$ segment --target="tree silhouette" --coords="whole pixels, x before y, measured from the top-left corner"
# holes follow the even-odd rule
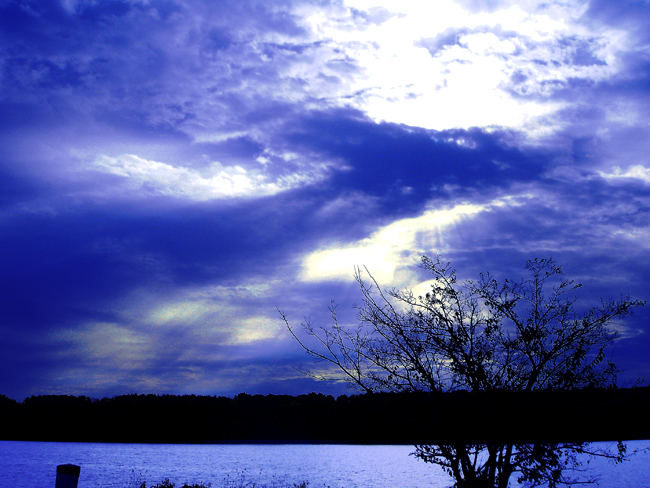
[[[619,369],[605,357],[605,350],[619,335],[607,325],[614,319],[632,314],[634,307],[645,306],[645,302],[628,297],[605,301],[581,314],[576,311],[574,291],[582,286],[562,277],[562,269],[551,259],[537,259],[526,262],[529,278],[501,283],[489,274],[480,276],[478,281],[457,282],[455,269],[438,258],[434,261],[424,256],[420,266],[434,275],[431,290],[423,296],[415,296],[412,291],[382,290],[366,268],[371,283],[364,281],[360,267],[354,270],[363,298],[356,327],[345,327],[339,324],[334,303],[329,307],[334,323],[328,328],[316,328],[307,320],[302,324],[303,334],[291,326],[285,314],[280,313],[293,337],[313,358],[333,364],[338,374],[307,373],[321,379],[343,379],[364,392],[423,392],[433,395],[460,390],[485,395],[509,392],[524,395],[539,392],[595,387],[614,387]],[[507,487],[511,476],[532,486],[547,483],[549,487],[594,481],[589,478],[576,477],[582,465],[581,454],[606,457],[620,463],[626,457],[626,446],[619,441],[617,452],[599,450],[583,440],[564,442],[510,439],[504,434],[471,441],[444,439],[416,447],[415,457],[442,467],[453,479],[456,487]],[[531,412],[531,423],[544,412]]]

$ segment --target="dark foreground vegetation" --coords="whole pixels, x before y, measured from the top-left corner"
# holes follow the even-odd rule
[[[650,405],[650,386],[625,389],[609,388],[605,389],[589,388],[567,391],[515,393],[510,392],[476,393],[461,391],[438,394],[407,393],[380,393],[334,397],[315,393],[300,396],[239,394],[235,397],[128,395],[98,400],[82,396],[33,396],[20,403],[0,395],[0,440],[177,443],[275,442],[280,443],[304,442],[405,444],[511,442],[554,442],[650,439],[650,425],[646,420]]]
[[[220,485],[220,488],[309,488],[309,482],[304,481],[299,484],[295,483],[288,485],[279,485],[275,484],[271,486],[263,485],[258,485],[251,481],[226,479],[224,485]],[[146,482],[137,483],[128,488],[178,488],[204,488],[219,488],[217,487],[213,487],[210,483],[206,484],[191,484],[193,485],[184,484],[181,486],[175,484],[168,479],[166,479],[158,484],[147,486]]]

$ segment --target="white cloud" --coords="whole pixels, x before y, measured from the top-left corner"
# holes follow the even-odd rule
[[[550,95],[574,78],[601,80],[616,74],[618,53],[626,46],[626,33],[600,27],[589,27],[580,20],[587,6],[586,2],[568,2],[553,4],[534,2],[521,3],[487,13],[470,13],[455,2],[446,0],[430,1],[346,0],[345,6],[362,11],[383,8],[395,14],[383,23],[369,24],[364,20],[356,20],[350,10],[348,18],[339,13],[316,13],[307,19],[316,37],[336,46],[340,57],[355,63],[359,71],[348,83],[339,87],[340,104],[352,104],[376,119],[439,130],[477,126],[504,126],[521,128],[533,133],[544,133],[540,119],[564,107],[562,103],[550,100]],[[442,46],[434,55],[425,47],[426,41],[455,30],[458,34],[457,42]],[[575,61],[579,50],[587,58],[598,62]],[[312,66],[316,73],[319,66]]]
[[[277,338],[279,334],[284,332],[284,329],[277,319],[271,320],[266,317],[255,316],[238,320],[233,323],[232,330],[229,340],[224,343],[226,345],[240,345],[253,343],[262,340]]]
[[[210,344],[223,346],[242,345],[276,337],[282,329],[280,321],[263,316],[250,315],[238,305],[229,302],[228,297],[244,293],[251,298],[255,296],[255,290],[250,290],[247,294],[243,289],[233,290],[222,287],[210,287],[188,293],[180,299],[168,301],[162,305],[151,310],[144,319],[144,323],[149,323],[165,327],[174,328],[183,327],[186,334],[196,339],[191,343]],[[185,352],[184,356],[191,356],[191,352]],[[188,348],[192,348],[192,344],[188,344]]]
[[[628,48],[628,33],[581,22],[586,3],[577,1],[549,3],[521,2],[489,12],[474,13],[452,0],[348,0],[342,4],[318,5],[300,2],[291,7],[292,17],[309,32],[304,36],[292,36],[253,27],[246,23],[232,26],[234,42],[226,49],[207,50],[211,31],[220,24],[210,8],[198,6],[178,12],[172,20],[141,33],[151,37],[129,43],[128,50],[116,50],[111,56],[122,61],[115,76],[131,87],[122,99],[109,99],[115,113],[137,111],[150,126],[174,126],[198,142],[218,141],[246,135],[264,147],[273,147],[272,136],[283,113],[282,105],[299,109],[350,106],[366,113],[374,119],[434,129],[500,126],[514,127],[538,134],[560,122],[548,116],[565,106],[550,96],[573,79],[603,80],[617,73],[620,53]],[[292,181],[270,181],[246,167],[245,174],[235,166],[214,167],[213,174],[199,174],[189,169],[154,167],[150,161],[150,173],[162,173],[155,178],[139,174],[156,192],[200,200],[273,193],[300,183]],[[132,62],[147,55],[149,45],[155,45],[166,60],[145,83]],[[98,57],[90,43],[88,52],[69,62],[84,72],[93,68],[84,64]],[[91,114],[102,100],[75,94],[75,103]],[[604,62],[593,64],[572,62],[580,49]],[[102,160],[112,173],[124,164],[125,155]],[[436,50],[428,44],[451,32],[457,38]],[[175,189],[162,180],[163,176],[181,183]],[[99,85],[82,93],[100,93],[106,88]],[[72,11],[77,2],[66,0]],[[131,167],[129,175],[138,180]]]
[[[54,333],[51,337],[56,341],[64,341],[76,345],[71,354],[79,356],[91,363],[108,365],[112,368],[125,369],[140,367],[155,356],[155,348],[146,335],[134,329],[118,324],[106,322],[91,322],[84,325],[82,329],[73,331],[65,330]]]
[[[191,357],[195,348],[210,345],[214,347],[250,344],[257,341],[276,337],[282,332],[282,326],[275,316],[269,317],[251,312],[249,305],[268,296],[269,291],[276,283],[272,280],[265,283],[250,283],[237,286],[207,286],[178,290],[171,296],[162,296],[141,291],[132,297],[122,307],[124,317],[152,333],[152,338],[167,331],[180,332],[185,339],[186,349],[182,356]]]
[[[305,281],[347,280],[351,278],[354,266],[363,265],[367,266],[378,280],[385,282],[392,281],[398,267],[411,266],[415,257],[428,250],[423,248],[424,243],[440,252],[444,246],[444,234],[457,223],[465,219],[471,218],[488,207],[470,204],[461,204],[450,208],[439,210],[429,210],[419,217],[400,220],[383,227],[366,239],[352,244],[337,246],[330,246],[312,253],[304,259],[301,279]]]
[[[149,315],[147,322],[157,325],[162,325],[171,324],[175,325],[182,324],[192,324],[197,322],[209,314],[215,312],[214,305],[203,299],[183,299],[178,301],[167,303],[154,309]]]
[[[351,244],[331,245],[307,255],[303,260],[300,279],[304,281],[350,280],[355,266],[366,266],[377,280],[384,283],[398,282],[403,285],[416,286],[411,272],[412,264],[424,254],[443,253],[448,250],[447,237],[453,233],[455,227],[467,220],[476,218],[482,213],[501,207],[516,207],[533,196],[525,193],[515,196],[508,196],[496,199],[486,204],[477,204],[461,203],[447,208],[426,210],[420,217],[399,220],[381,228],[367,238]]]
[[[633,165],[624,170],[617,166],[612,169],[613,173],[598,172],[603,177],[609,179],[621,179],[619,178],[637,179],[645,182],[646,183],[650,183],[650,168],[647,168],[641,165]]]
[[[117,157],[101,156],[94,163],[96,169],[126,178],[128,187],[134,190],[141,190],[155,194],[200,201],[237,197],[256,197],[274,194],[311,181],[315,177],[307,174],[294,174],[271,181],[260,171],[247,170],[240,166],[225,167],[215,162],[208,169],[201,172],[189,168],[173,166],[165,163],[143,159],[135,155],[126,154]]]
[[[56,381],[83,384],[82,392],[91,388],[122,387],[125,383],[149,392],[164,388],[168,379],[157,369],[162,361],[169,366],[178,365],[181,382],[191,381],[205,372],[193,364],[198,362],[243,360],[250,359],[252,353],[248,347],[262,341],[276,338],[285,332],[281,322],[273,313],[269,317],[255,312],[250,306],[251,302],[266,296],[273,282],[244,284],[232,287],[210,286],[179,290],[170,295],[140,291],[115,305],[114,311],[120,315],[120,323],[90,321],[77,328],[60,330],[49,334],[46,343],[65,344],[58,356],[75,359],[75,364],[85,364],[83,368],[67,367],[57,373]]]

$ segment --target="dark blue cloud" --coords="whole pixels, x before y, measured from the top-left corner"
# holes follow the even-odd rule
[[[616,96],[624,97],[633,97],[646,96],[650,90],[650,56],[645,53],[637,53],[632,56],[624,56],[624,60],[626,65],[626,70],[618,80],[604,82],[598,86],[599,92]]]
[[[347,114],[315,114],[296,123],[302,131],[284,134],[288,149],[316,151],[328,159],[343,160],[343,168],[333,168],[323,181],[274,196],[236,202],[176,204],[167,197],[159,197],[160,211],[147,205],[138,211],[118,202],[103,205],[88,198],[77,200],[58,197],[59,188],[50,186],[34,187],[34,181],[9,175],[3,181],[11,190],[2,195],[10,203],[42,199],[52,205],[51,212],[17,213],[3,224],[0,246],[6,258],[0,266],[2,275],[13,277],[10,291],[3,296],[9,317],[34,327],[54,326],[60,314],[63,320],[101,302],[109,302],[143,285],[178,286],[232,282],[243,277],[276,273],[299,250],[323,238],[353,240],[366,237],[373,228],[372,221],[383,222],[387,216],[420,211],[424,203],[437,196],[450,197],[440,189],[445,185],[460,185],[468,194],[479,189],[488,190],[535,178],[544,168],[540,154],[525,154],[500,142],[498,136],[476,130],[438,133],[374,122]],[[186,145],[188,151],[209,152],[214,156],[252,157],[260,152],[262,146],[245,137],[221,143]],[[381,200],[380,208],[361,209],[351,214],[346,207],[327,216],[317,216],[322,208],[336,198],[347,198],[351,193]]]
[[[156,2],[141,4],[120,1],[95,3],[79,2],[72,12],[66,11],[56,2],[15,2],[3,3],[0,9],[2,23],[2,72],[3,98],[8,101],[39,104],[79,105],[81,109],[88,108],[98,117],[104,117],[104,112],[130,110],[151,116],[152,103],[160,104],[156,97],[177,87],[181,88],[180,103],[169,103],[171,109],[185,112],[175,119],[186,120],[192,113],[182,95],[188,88],[187,80],[178,78],[179,63],[188,63],[181,70],[189,69],[197,77],[216,66],[215,74],[240,70],[246,78],[254,73],[245,71],[250,58],[260,57],[251,47],[256,41],[255,32],[273,32],[300,39],[305,33],[281,2],[209,2],[192,6],[203,15],[201,22],[194,24],[194,11],[181,4],[164,8]],[[237,86],[243,80],[231,79]],[[161,16],[160,9],[168,13]]]
[[[597,20],[602,23],[622,28],[632,34],[631,38],[640,44],[644,44],[650,41],[650,33],[647,28],[650,23],[650,5],[646,2],[642,0],[624,0],[620,1],[610,0],[591,0],[585,17]]]
[[[208,155],[213,160],[223,160],[235,162],[248,163],[261,155],[264,150],[264,146],[260,142],[255,140],[249,136],[241,136],[227,139],[228,140],[211,143],[199,143],[193,144],[188,148],[188,152],[204,154]]]
[[[569,61],[572,65],[579,66],[602,66],[607,64],[605,60],[600,59],[595,52],[595,47],[597,47],[597,40],[593,39],[588,41],[574,36],[561,38],[558,43],[561,48],[570,48],[570,56]]]
[[[0,101],[0,128],[4,129],[5,133],[14,131],[23,128],[29,128],[33,130],[45,129],[52,126],[56,122],[56,118],[52,112],[46,107],[39,106],[28,102],[10,101]],[[9,143],[12,141],[6,141],[6,135],[4,140]]]
[[[26,178],[18,172],[18,174],[10,168],[4,167],[0,167],[0,209],[7,206],[11,206],[15,204],[33,199],[43,191],[43,188],[37,183],[30,179]]]
[[[110,0],[105,2],[88,4],[82,3],[81,2],[75,10],[77,10],[76,14],[81,20],[88,21],[95,23],[104,23],[113,19],[118,19],[127,15],[133,9],[132,4],[118,0]]]
[[[539,150],[527,151],[507,145],[507,134],[489,133],[478,129],[466,130],[433,131],[385,123],[377,124],[352,112],[335,112],[309,115],[298,119],[295,127],[289,127],[286,139],[295,145],[319,152],[329,159],[342,160],[348,169],[336,172],[328,183],[334,188],[344,188],[359,191],[386,199],[392,206],[401,201],[405,206],[421,204],[431,198],[449,196],[445,187],[461,186],[463,191],[474,191],[479,188],[487,189],[508,186],[514,182],[532,180],[545,170],[550,156]]]

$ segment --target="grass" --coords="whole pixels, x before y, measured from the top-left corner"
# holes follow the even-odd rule
[[[273,482],[270,484],[259,484],[255,482],[247,480],[243,472],[239,477],[233,478],[226,476],[221,484],[215,488],[309,488],[309,481],[304,481],[292,484]],[[211,483],[205,484],[201,483],[177,485],[169,480],[168,478],[154,485],[148,485],[142,479],[142,475],[136,477],[133,471],[129,485],[129,488],[213,488]]]
[[[166,479],[158,484],[147,487],[146,482],[141,483],[138,488],[211,488],[211,484],[184,484],[178,487],[168,479]],[[221,486],[224,488],[280,488],[280,486],[275,484],[271,485],[258,485],[252,482],[247,482],[243,484],[231,483],[227,480],[227,484]],[[301,484],[284,485],[288,488],[308,488],[309,483],[304,480]]]
[[[281,488],[277,485],[257,485],[252,482],[248,482],[245,484],[229,484],[223,485],[223,488]],[[168,478],[160,483],[147,487],[147,485],[144,481],[138,488],[176,488],[175,484],[171,482]],[[211,488],[213,484],[209,483],[207,485],[201,484],[196,484],[179,486],[178,488]],[[294,483],[290,486],[286,484],[287,488],[308,488],[310,482],[304,481],[299,484]]]

